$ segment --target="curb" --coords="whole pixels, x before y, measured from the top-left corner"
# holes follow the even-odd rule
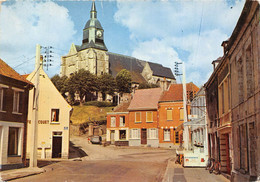
[[[30,176],[40,174],[46,172],[46,170],[42,168],[38,168],[37,170],[39,171],[35,171],[29,172],[24,171],[23,172],[24,168],[20,168],[22,169],[16,169],[16,171],[10,171],[10,173],[8,173],[8,170],[4,172],[8,174],[2,175],[4,174],[0,174],[1,177],[0,180],[2,182],[18,179]],[[27,169],[29,168],[25,169],[26,170],[29,170]]]
[[[170,163],[173,158],[170,158],[169,160],[168,158],[167,165],[162,181],[163,182],[169,182],[169,179],[167,179],[169,167],[170,165]]]

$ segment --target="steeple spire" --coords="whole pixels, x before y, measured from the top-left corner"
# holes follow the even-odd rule
[[[90,18],[92,19],[97,18],[97,13],[95,3],[95,1],[93,0],[92,3],[92,7],[90,13]]]

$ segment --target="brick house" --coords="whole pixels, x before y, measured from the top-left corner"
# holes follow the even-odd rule
[[[33,86],[33,84],[25,79],[10,67],[2,60],[0,58],[0,135],[1,133],[0,142],[0,171],[10,169],[18,168],[23,167],[26,163],[26,140],[27,134],[26,130],[27,126],[28,100],[29,91]]]
[[[181,141],[182,134],[182,130],[180,126],[181,126],[184,121],[183,98],[183,85],[181,84],[172,84],[168,90],[163,93],[161,98],[159,101],[158,111],[159,115],[158,123],[159,133],[159,145],[162,147],[172,147],[175,145],[179,145]],[[187,93],[188,100],[192,99],[192,97],[196,94],[199,89],[198,87],[191,82],[192,83],[187,83]],[[188,114],[190,114],[190,108],[189,104],[187,108]]]
[[[136,90],[136,91],[130,104],[128,108],[129,114],[129,129],[130,127],[129,133],[130,137],[129,138],[129,146],[134,146],[147,145],[153,147],[158,147],[159,145],[158,132],[158,103],[161,96],[162,92],[161,88],[152,88],[150,89],[144,89]]]
[[[130,101],[125,101],[127,102],[122,102],[115,108],[113,112],[107,113],[107,130],[106,141],[111,144],[115,144],[117,146],[128,146],[129,144],[129,113],[127,109],[129,107],[130,103]]]

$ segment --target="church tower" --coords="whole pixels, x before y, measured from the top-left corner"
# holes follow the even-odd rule
[[[84,69],[89,71],[93,74],[97,75],[101,75],[105,73],[109,73],[109,57],[107,54],[107,48],[104,42],[104,30],[101,25],[97,17],[97,13],[95,3],[93,0],[90,12],[90,18],[87,22],[83,30],[83,36],[82,43],[80,46],[72,43],[69,53],[65,56],[62,56],[61,71],[61,76],[65,75],[69,76],[73,73],[81,69]]]
[[[90,18],[87,22],[83,30],[83,32],[82,49],[89,48],[96,48],[98,49],[107,51],[107,49],[104,42],[104,38],[103,33],[104,35],[104,30],[101,25],[98,19],[97,18],[97,13],[95,3],[93,0],[90,14]]]

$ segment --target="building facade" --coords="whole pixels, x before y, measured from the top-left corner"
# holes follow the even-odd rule
[[[184,121],[184,117],[183,94],[183,85],[181,84],[172,84],[166,92],[165,90],[160,99],[158,108],[159,116],[158,129],[159,127],[159,142],[161,147],[173,147],[177,145],[178,146],[182,141],[182,134],[183,132],[180,126],[179,128],[177,127],[182,125]],[[199,89],[197,86],[192,83],[187,83],[186,86],[188,95],[192,94],[192,96],[188,96],[188,99],[190,103],[190,97],[192,97],[196,94]],[[190,104],[188,104],[187,109],[189,115],[190,113]]]
[[[129,107],[130,101],[126,102],[121,102],[114,110],[114,112],[108,113],[107,114],[107,131],[106,140],[109,144],[113,144],[117,146],[128,146],[129,144],[129,113],[127,109]]]
[[[25,79],[11,68],[5,62],[0,59],[0,171],[10,169],[19,168],[25,166],[26,162],[26,143],[27,131],[26,133],[27,126],[26,119],[27,121],[28,107],[28,99],[29,91],[33,86],[33,84]]]
[[[157,147],[159,146],[158,125],[158,103],[162,93],[162,89],[160,88],[153,88],[151,89],[144,89],[136,90],[136,91],[130,104],[128,108],[129,114],[129,128],[130,135],[129,142],[129,146],[138,146],[145,145],[153,147]]]
[[[247,0],[241,14],[236,26],[229,40],[224,44],[224,55],[228,60],[230,65],[231,93],[230,97],[231,101],[232,135],[233,156],[234,156],[232,172],[232,181],[256,181],[260,180],[260,139],[259,135],[260,125],[260,86],[260,28],[259,21],[260,17],[259,2],[255,1],[249,1]]]
[[[90,12],[90,18],[87,22],[83,30],[83,38],[81,46],[73,44],[72,43],[69,53],[61,58],[61,76],[65,75],[69,76],[76,71],[83,69],[87,70],[96,75],[101,75],[105,73],[110,73],[114,78],[122,69],[126,69],[130,72],[132,79],[132,83],[135,84],[146,82],[160,85],[162,87],[167,87],[172,83],[176,83],[176,80],[170,68],[165,67],[160,64],[150,62],[141,60],[128,56],[126,56],[109,52],[104,42],[104,30],[101,24],[97,18],[97,13],[94,0]]]
[[[37,129],[37,140],[38,144],[37,146],[38,150],[37,154],[38,158],[44,159],[53,158],[69,158],[69,139],[70,117],[72,108],[66,101],[53,84],[46,73],[44,71],[41,64],[41,67],[37,70],[40,72],[39,85],[39,99]],[[31,137],[32,124],[33,112],[33,101],[34,93],[32,89],[29,94],[28,115],[28,125],[27,132],[28,130],[27,147],[27,156],[30,157]],[[32,84],[36,82],[35,73],[35,69],[32,73],[27,76],[27,80],[31,80]]]

